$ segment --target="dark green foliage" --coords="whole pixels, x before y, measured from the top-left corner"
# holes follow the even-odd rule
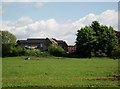
[[[111,56],[111,52],[116,49],[118,43],[115,31],[111,26],[109,27],[102,25],[98,25],[100,24],[96,21],[92,22],[95,23],[91,25],[93,26],[91,26],[96,33],[96,35],[95,35],[97,39],[97,41],[95,45],[94,44],[95,49],[94,47],[95,51],[96,52],[101,52],[101,54],[104,53],[108,56]]]
[[[111,57],[115,59],[120,59],[120,48],[119,46],[116,50],[112,51],[112,56]]]
[[[85,26],[85,27],[80,29],[79,31],[78,29],[77,37],[76,41],[77,49],[76,53],[81,57],[86,57],[97,56],[98,53],[98,56],[106,55],[110,57],[112,52],[112,51],[116,49],[118,45],[118,40],[116,36],[116,34],[114,30],[110,25],[110,27],[102,25],[100,25],[97,21],[93,21],[91,25],[92,26]]]
[[[94,49],[93,50],[93,46],[96,41],[96,37],[94,35],[95,33],[93,29],[88,26],[84,27],[86,28],[81,28],[81,30],[78,30],[76,42],[77,48],[77,54],[78,52],[81,57],[87,57],[85,56],[90,57],[91,57],[91,53]]]
[[[94,36],[96,37],[96,41],[94,45],[94,48],[92,49],[96,50],[93,52],[101,52],[101,54],[105,53],[106,55],[110,57],[112,52],[112,51],[116,49],[118,45],[118,40],[114,29],[110,26],[110,27],[102,25],[98,25],[100,24],[96,21],[95,20],[92,24],[91,28],[93,28],[93,30],[94,30],[96,34]]]
[[[2,56],[4,57],[11,56],[13,48],[14,48],[14,45],[12,44],[2,44]]]
[[[56,56],[64,56],[65,52],[64,49],[59,46],[54,45],[50,45],[52,46],[49,46],[48,51],[51,55]]]
[[[2,56],[2,40],[1,36],[2,34],[0,30],[0,59]]]
[[[37,49],[26,49],[25,52],[25,56],[31,56],[42,57],[46,57],[51,55],[47,52],[43,52]]]
[[[2,55],[3,57],[12,56],[19,56],[24,55],[25,49],[23,47],[15,45],[16,44],[3,44],[2,47]]]
[[[0,43],[0,59],[2,56],[2,45]]]

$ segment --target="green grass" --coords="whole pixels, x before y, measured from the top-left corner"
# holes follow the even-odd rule
[[[3,74],[3,87],[16,87],[18,86],[23,87],[36,86],[45,87],[49,86],[54,87],[116,87],[118,86],[118,82],[113,76],[117,75],[118,67],[118,60],[115,60],[107,58],[93,58],[89,59],[85,58],[57,58],[53,57],[45,58],[39,58],[33,57],[32,59],[34,60],[24,60],[25,57],[10,57],[8,58],[3,58],[2,62],[3,68],[2,76]]]

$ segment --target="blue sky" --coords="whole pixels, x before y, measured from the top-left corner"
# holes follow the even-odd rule
[[[7,30],[12,33],[19,39],[36,38],[47,38],[45,37],[60,39],[64,40],[69,44],[75,45],[75,42],[77,30],[84,26],[89,25],[95,20],[99,21],[100,23],[101,24],[109,26],[111,26],[116,30],[118,30],[118,3],[116,2],[25,2],[5,2],[3,3],[2,4],[2,28],[3,30]]]
[[[73,2],[75,3],[71,2],[53,2],[47,3],[49,2],[43,3],[43,5],[39,7],[35,7],[35,3],[31,2],[32,3],[16,2],[18,3],[13,2],[15,3],[6,3],[4,4],[3,2],[3,10],[5,10],[5,13],[3,15],[3,20],[16,20],[21,17],[24,16],[28,16],[34,19],[35,20],[42,20],[42,19],[46,20],[50,18],[55,18],[57,20],[69,20],[67,19],[75,20],[85,16],[86,15],[90,13],[99,14],[108,9],[114,10],[117,11],[118,7],[117,2]]]

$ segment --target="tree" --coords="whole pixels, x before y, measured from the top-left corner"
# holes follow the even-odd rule
[[[108,56],[111,56],[112,51],[116,49],[118,44],[118,40],[116,36],[116,34],[114,30],[110,25],[110,27],[103,25],[99,25],[101,24],[97,21],[93,21],[91,25],[92,26],[84,26],[86,27],[79,29],[81,30],[78,30],[76,42],[77,47],[77,51],[76,52],[80,55],[87,57],[91,57],[91,53],[101,53],[99,54],[104,53]]]
[[[16,42],[16,37],[11,33],[7,31],[0,31],[0,36],[2,39],[2,44],[15,44]]]
[[[104,25],[100,25],[100,23],[96,21],[93,21],[91,27],[92,29],[93,27],[93,30],[97,33],[95,35],[97,39],[97,41],[95,45],[93,46],[96,48],[94,48],[96,52],[99,52],[104,53],[108,56],[111,56],[112,51],[116,49],[118,45],[118,40],[114,29],[110,26],[109,27]]]
[[[96,37],[94,35],[95,33],[91,27],[87,26],[83,27],[85,28],[81,28],[81,30],[78,30],[76,42],[77,48],[77,54],[82,57],[87,57],[85,56],[90,57],[91,57],[91,52],[94,51],[93,46],[96,41]]]
[[[118,39],[116,35],[115,30],[110,26],[107,30],[106,32],[108,37],[106,38],[108,38],[107,41],[107,50],[106,54],[109,56],[111,56],[112,51],[116,50],[118,47]]]
[[[13,44],[2,44],[2,55],[3,57],[12,56],[11,54],[12,54],[14,46]]]
[[[10,56],[11,55],[13,50],[16,43],[16,37],[11,33],[7,31],[0,31],[0,37],[2,41],[1,40],[2,48],[2,56],[5,57],[6,56]]]

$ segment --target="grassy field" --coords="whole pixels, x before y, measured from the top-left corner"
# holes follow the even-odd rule
[[[24,87],[36,86],[41,87],[118,87],[118,81],[116,77],[118,69],[118,60],[114,60],[109,58],[93,58],[89,59],[85,58],[56,58],[58,57],[42,58],[32,57],[32,60],[24,60],[25,57],[10,57],[8,58],[3,58],[2,62],[3,68],[2,76],[3,74],[3,87],[19,87],[17,86]]]

